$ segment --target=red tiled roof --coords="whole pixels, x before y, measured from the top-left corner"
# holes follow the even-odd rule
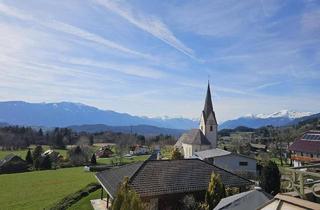
[[[299,139],[295,140],[293,144],[289,146],[289,150],[298,152],[315,153],[320,153],[320,141],[318,140],[306,140],[302,138],[307,134],[309,134],[320,133],[320,131],[314,132],[316,131],[309,131],[302,135]]]

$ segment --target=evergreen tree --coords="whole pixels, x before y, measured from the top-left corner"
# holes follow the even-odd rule
[[[262,174],[260,178],[260,186],[268,193],[275,195],[280,192],[280,181],[281,175],[279,171],[278,167],[275,162],[271,161],[269,161],[266,166],[264,166],[262,170]]]
[[[28,164],[32,165],[33,164],[33,160],[32,155],[30,149],[28,151],[25,159]]]
[[[37,145],[33,152],[32,157],[33,155],[33,159],[34,161],[40,157],[41,157],[42,152],[43,154],[43,150],[42,146],[38,145],[38,147]]]
[[[91,158],[91,163],[92,165],[96,165],[97,163],[96,159],[96,155],[94,153]]]
[[[215,208],[214,207],[220,202],[220,200],[226,196],[225,188],[222,182],[221,178],[219,174],[212,173],[208,189],[205,195],[205,203],[206,207],[210,210]]]
[[[92,135],[90,135],[89,140],[89,144],[91,147],[94,143],[94,136]]]
[[[111,208],[111,210],[128,210],[126,209],[135,210],[143,210],[144,208],[143,204],[138,194],[129,187],[129,178],[127,177],[125,177],[123,182],[120,186],[118,190],[115,198],[112,203]]]
[[[41,158],[42,160],[40,162],[40,168],[43,169],[51,169],[52,163],[50,158],[49,155],[47,155],[43,158]]]
[[[174,148],[171,153],[171,155],[170,159],[173,160],[184,159],[183,155],[181,153],[178,149],[179,148]]]

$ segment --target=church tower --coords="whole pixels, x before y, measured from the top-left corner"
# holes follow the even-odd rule
[[[213,108],[211,96],[210,85],[208,81],[208,84],[205,102],[204,109],[202,112],[200,123],[200,129],[209,141],[211,142],[211,146],[212,148],[216,148],[217,146],[218,132],[217,131],[218,125],[216,120],[215,113],[213,110]]]

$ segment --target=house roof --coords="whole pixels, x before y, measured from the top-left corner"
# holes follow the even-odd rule
[[[312,202],[298,198],[287,195],[282,194],[278,194],[270,201],[265,203],[265,204],[258,208],[256,209],[263,210],[282,210],[290,209],[305,210],[320,209],[320,204]]]
[[[267,146],[263,144],[260,144],[250,143],[250,146],[257,149],[266,149]]]
[[[104,187],[111,197],[114,197],[119,184],[122,182],[124,177],[128,176],[130,180],[129,185],[142,197],[152,197],[166,194],[191,192],[207,190],[212,172],[220,174],[223,182],[227,186],[246,186],[254,184],[246,179],[225,170],[213,165],[197,159],[183,159],[181,160],[148,160],[143,163],[137,163],[108,170],[101,172],[96,175],[99,181]]]
[[[315,153],[320,153],[320,131],[309,131],[305,133],[301,136],[301,137],[297,139],[289,146],[289,150],[298,152]]]
[[[271,195],[261,190],[253,190],[245,192],[230,196],[222,199],[214,209],[215,210],[244,210],[255,209],[273,198]]]
[[[182,135],[177,142],[176,145],[180,147],[182,143],[188,144],[205,145],[211,145],[211,144],[207,138],[205,136],[200,129],[192,129]]]
[[[23,159],[22,159],[18,156],[11,153],[11,154],[8,155],[3,158],[5,159],[0,160],[0,167],[4,165],[6,163],[10,161],[14,158],[18,158],[19,160],[24,161]]]
[[[215,149],[206,150],[197,152],[195,152],[195,155],[201,159],[211,158],[219,156],[223,156],[231,154],[231,152],[217,148],[213,148]]]

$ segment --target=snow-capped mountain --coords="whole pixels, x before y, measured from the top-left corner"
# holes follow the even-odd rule
[[[77,125],[85,125],[102,124],[112,126],[125,126],[148,125],[166,128],[181,129],[187,129],[197,127],[199,121],[196,121],[184,118],[152,118],[135,116],[124,113],[120,113],[109,110],[104,110],[78,103],[65,102],[55,103],[29,103],[21,101],[10,101],[8,102],[0,102],[0,122],[16,125],[42,126],[47,127],[63,127]]]
[[[242,117],[236,118],[238,119],[230,120],[226,121],[219,126],[219,129],[230,128],[235,128],[239,126],[244,126],[254,128],[256,128],[268,125],[279,126],[287,125],[288,124],[296,119],[304,117],[310,116],[314,113],[308,112],[301,112],[286,110],[282,110],[280,111],[268,114],[249,114]]]

